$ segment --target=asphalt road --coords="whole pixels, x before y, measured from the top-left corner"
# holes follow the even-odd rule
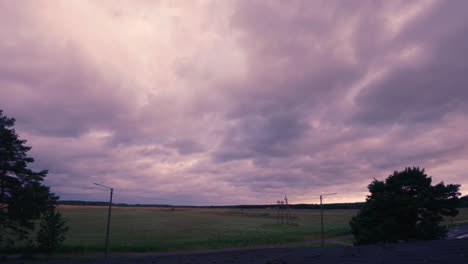
[[[468,225],[464,225],[464,226],[455,227],[450,229],[449,230],[447,237],[447,239],[457,239],[468,238]]]

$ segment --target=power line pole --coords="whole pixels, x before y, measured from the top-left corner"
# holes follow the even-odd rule
[[[321,219],[321,246],[323,249],[324,245],[324,228],[323,215],[323,211],[322,196],[331,195],[337,194],[335,193],[331,193],[329,194],[321,194],[320,197],[320,203]]]
[[[278,206],[277,209],[278,207],[277,212],[277,224],[280,224],[280,202],[278,199],[277,202]]]
[[[284,222],[284,205],[283,207],[284,201],[280,201],[281,207],[281,224],[285,223]]]
[[[106,235],[105,252],[105,257],[107,260],[108,254],[109,234],[110,230],[111,209],[112,205],[113,192],[113,188],[101,184],[95,183],[94,184],[105,188],[110,189],[110,198],[108,210],[107,227]]]
[[[322,195],[320,195],[320,202],[321,218],[321,246],[323,249],[324,245],[324,234],[323,217],[323,210],[322,199]]]
[[[288,200],[286,195],[285,196],[286,213],[286,223],[288,224],[290,223],[289,219],[290,221],[289,209]]]

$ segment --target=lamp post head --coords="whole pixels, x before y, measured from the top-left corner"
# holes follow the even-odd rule
[[[322,194],[319,196],[325,196],[334,195],[338,193],[328,193],[326,194]]]
[[[111,191],[113,188],[97,183],[94,183],[95,185],[110,189]]]

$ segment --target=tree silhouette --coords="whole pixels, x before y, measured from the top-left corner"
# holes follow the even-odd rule
[[[446,236],[447,230],[444,226],[439,225],[444,216],[455,216],[459,213],[456,208],[458,204],[459,189],[460,185],[446,185],[442,182],[432,187],[431,183],[432,179],[425,174],[423,169],[412,167],[400,172],[396,171],[384,181],[374,180],[368,187],[370,192],[363,207],[350,222],[351,230],[355,238],[356,244],[370,244],[382,242],[387,243],[402,241],[441,239]]]
[[[26,140],[21,140],[14,129],[15,119],[4,116],[2,110],[0,110],[0,243],[8,240],[7,243],[11,245],[17,240],[23,240],[34,228],[34,220],[40,218],[43,213],[53,209],[58,199],[58,197],[51,193],[49,187],[42,185],[42,180],[47,174],[46,170],[38,171],[34,171],[27,166],[35,161],[26,154],[32,147],[25,146]]]
[[[40,224],[40,228],[37,237],[37,241],[39,249],[47,253],[51,253],[60,247],[61,243],[65,240],[65,234],[69,228],[66,224],[61,214],[54,210],[50,210],[44,214],[42,220]]]

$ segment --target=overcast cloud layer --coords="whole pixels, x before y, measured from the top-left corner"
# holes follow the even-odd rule
[[[394,171],[409,166],[422,166],[435,182],[462,184],[462,193],[468,193],[468,32],[468,1],[214,1],[21,1],[0,1],[0,107],[6,115],[17,119],[17,132],[33,147],[31,154],[36,160],[35,167],[50,170],[46,183],[64,199],[105,200],[107,192],[91,184],[96,182],[115,187],[116,202],[188,204],[237,204],[272,203],[286,195],[291,203],[316,202],[320,193],[337,192],[328,202],[364,201],[368,185],[373,178],[383,179]]]

